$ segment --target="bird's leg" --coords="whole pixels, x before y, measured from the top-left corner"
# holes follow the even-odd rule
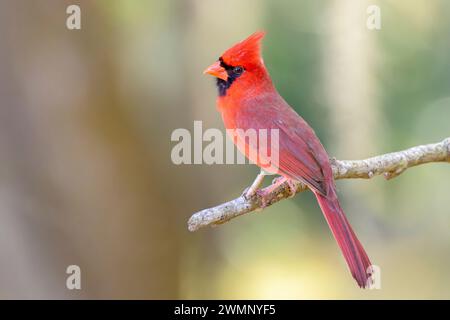
[[[277,188],[281,185],[286,182],[289,188],[290,197],[294,196],[296,193],[298,186],[298,185],[295,181],[290,179],[283,176],[281,176],[274,179],[271,185],[264,190],[264,193],[268,194],[271,193]]]
[[[243,195],[246,199],[250,199],[257,191],[261,185],[263,181],[266,174],[266,172],[261,169],[260,173],[257,176],[251,186],[245,189],[243,193]]]

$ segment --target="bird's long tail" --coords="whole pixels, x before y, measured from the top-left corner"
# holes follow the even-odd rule
[[[329,226],[345,258],[353,277],[361,288],[367,288],[371,279],[368,268],[372,265],[363,247],[356,236],[349,223],[343,211],[340,206],[337,196],[333,187],[331,187],[330,192],[326,197],[316,192],[315,193],[316,197]]]

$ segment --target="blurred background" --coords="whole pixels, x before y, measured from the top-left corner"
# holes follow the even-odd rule
[[[450,165],[434,164],[415,167],[389,183],[383,179],[337,181],[337,187],[344,209],[374,263],[381,267],[381,290],[362,291],[357,287],[311,193],[306,192],[256,214],[247,215],[221,226],[189,233],[186,223],[192,212],[238,197],[259,171],[252,165],[174,165],[171,160],[171,134],[177,127],[192,130],[194,120],[203,120],[203,128],[224,128],[215,106],[216,89],[212,78],[201,74],[227,48],[260,28],[267,32],[263,45],[264,60],[280,93],[313,126],[331,156],[341,159],[360,159],[421,144],[436,142],[450,136],[450,1],[281,0],[181,0],[177,1],[111,0],[72,1],[50,0],[0,0],[0,298],[110,298],[269,299],[273,298],[308,299],[450,298]],[[82,290],[66,290],[66,267],[73,264],[81,266]],[[66,29],[66,7],[74,3],[81,7],[81,30]],[[381,30],[367,30],[367,6],[374,4],[381,8]]]

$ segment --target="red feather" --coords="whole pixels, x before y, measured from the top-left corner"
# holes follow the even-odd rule
[[[353,277],[357,282],[360,287],[365,288],[369,285],[369,281],[370,277],[369,270],[371,263],[365,251],[351,227],[343,211],[340,206],[338,199],[335,194],[334,186],[330,186],[330,194],[324,196],[316,192],[315,193],[316,197],[328,224],[344,256]]]

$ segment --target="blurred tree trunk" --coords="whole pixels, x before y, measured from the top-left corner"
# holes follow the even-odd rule
[[[364,158],[384,152],[379,150],[380,130],[382,126],[382,118],[379,112],[376,78],[376,55],[377,45],[375,41],[377,30],[370,30],[366,27],[367,7],[373,3],[369,1],[335,0],[330,2],[324,19],[326,36],[323,45],[323,80],[325,92],[327,96],[332,129],[331,143],[327,147],[329,154],[339,159],[355,159]],[[368,195],[373,198],[379,195],[380,199],[371,203],[383,203],[378,187],[375,183],[365,184],[354,182],[350,182],[342,187],[342,182],[338,189],[350,188],[349,192],[342,192],[343,197],[347,194],[353,194],[352,199],[358,199],[358,201],[348,201],[348,211],[367,211],[368,205],[364,204],[368,199]]]
[[[376,129],[379,124],[380,117],[378,113],[377,90],[377,85],[373,75],[376,70],[375,57],[376,43],[374,42],[376,30],[367,30],[366,25],[366,9],[371,3],[367,1],[336,0],[329,3],[329,10],[326,16],[326,31],[329,36],[323,44],[324,60],[324,84],[328,98],[328,104],[330,109],[333,128],[333,141],[330,151],[338,157],[357,159],[366,157],[370,154],[376,154],[377,148],[377,134]]]
[[[175,206],[164,201],[156,182],[163,179],[157,166],[159,153],[155,147],[151,152],[136,132],[124,108],[115,78],[114,52],[113,48],[114,29],[104,21],[101,10],[92,2],[82,2],[84,18],[81,31],[68,31],[65,26],[65,9],[68,4],[60,1],[31,2],[27,1],[0,2],[0,94],[1,98],[0,119],[0,158],[1,162],[0,201],[0,254],[3,258],[0,263],[1,298],[175,298],[178,293],[178,271],[179,239],[171,221]],[[72,264],[80,265],[82,274],[82,291],[66,290],[66,267]]]

